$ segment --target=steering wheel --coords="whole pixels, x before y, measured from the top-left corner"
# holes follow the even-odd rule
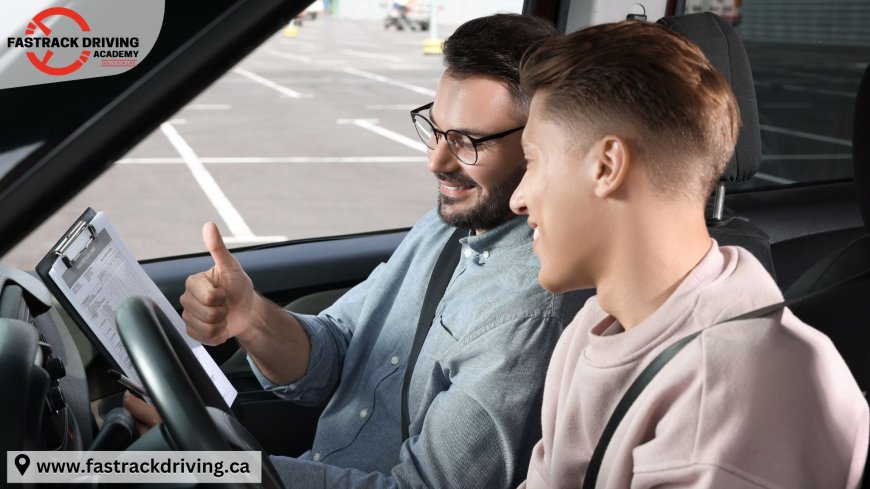
[[[270,460],[256,441],[237,420],[183,338],[163,312],[151,299],[132,297],[123,302],[116,315],[119,334],[137,372],[162,419],[174,450],[189,451],[216,451],[243,450],[260,451],[262,455],[262,486],[269,489],[283,488],[280,478]]]

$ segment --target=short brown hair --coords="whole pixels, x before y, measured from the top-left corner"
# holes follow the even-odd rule
[[[617,134],[638,140],[640,152],[645,155],[647,171],[652,184],[668,193],[677,192],[707,199],[734,152],[740,121],[736,100],[726,80],[709,62],[694,43],[671,29],[658,24],[632,21],[593,26],[571,34],[547,39],[532,46],[524,56],[520,68],[522,86],[531,96],[540,90],[545,94],[544,113],[572,127],[582,127],[595,133],[578,135],[578,141],[588,144],[607,134]]]
[[[522,89],[520,84],[519,65],[524,52],[533,44],[544,39],[558,35],[558,32],[550,22],[540,18],[517,14],[495,14],[470,20],[458,27],[455,32],[446,39],[443,45],[443,58],[447,74],[457,79],[462,79],[472,76],[485,76],[502,82],[509,91],[515,104],[519,116],[524,120],[528,113],[529,98]]]

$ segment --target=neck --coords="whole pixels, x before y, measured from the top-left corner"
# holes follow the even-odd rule
[[[492,229],[493,229],[503,224],[517,215],[510,211],[499,221],[494,225],[490,227],[484,228],[476,228],[472,230],[474,235],[481,235]]]
[[[609,248],[596,284],[599,301],[604,310],[616,318],[627,331],[634,328],[664,304],[687,275],[701,260],[710,249],[711,244],[702,209],[686,212],[684,206],[666,204],[661,206],[655,205],[656,212],[642,212],[618,222],[624,223],[615,230],[616,238],[611,241],[614,245]]]

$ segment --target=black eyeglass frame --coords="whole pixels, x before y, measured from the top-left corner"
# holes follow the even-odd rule
[[[445,131],[439,130],[432,121],[419,112],[429,109],[434,105],[434,101],[410,111],[412,122],[416,127],[416,122],[415,118],[419,117],[426,121],[432,129],[435,136],[435,146],[440,142],[439,134],[447,141],[448,133],[454,133],[465,137],[472,142],[472,147],[474,150],[474,161],[470,163],[465,162],[454,152],[448,141],[448,147],[453,155],[462,163],[469,166],[476,165],[478,158],[478,152],[477,147],[481,144],[488,141],[505,137],[513,133],[524,129],[525,125],[490,135],[479,138],[473,137],[461,131],[453,129]],[[415,132],[417,132],[418,136],[428,148],[429,144],[415,128]]]

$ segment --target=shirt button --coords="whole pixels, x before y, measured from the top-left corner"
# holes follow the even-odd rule
[[[393,356],[390,361],[392,365],[397,365],[399,361],[399,357],[397,356]]]
[[[469,258],[473,255],[473,251],[469,248],[466,248],[464,252],[464,256],[467,258]]]
[[[368,410],[366,409],[362,409],[360,412],[360,417],[362,418],[366,418],[368,414]]]
[[[485,251],[482,253],[482,257],[485,259],[487,259],[490,255],[489,251]]]
[[[319,461],[321,457],[321,455],[319,452],[314,454],[313,459],[315,461]]]

